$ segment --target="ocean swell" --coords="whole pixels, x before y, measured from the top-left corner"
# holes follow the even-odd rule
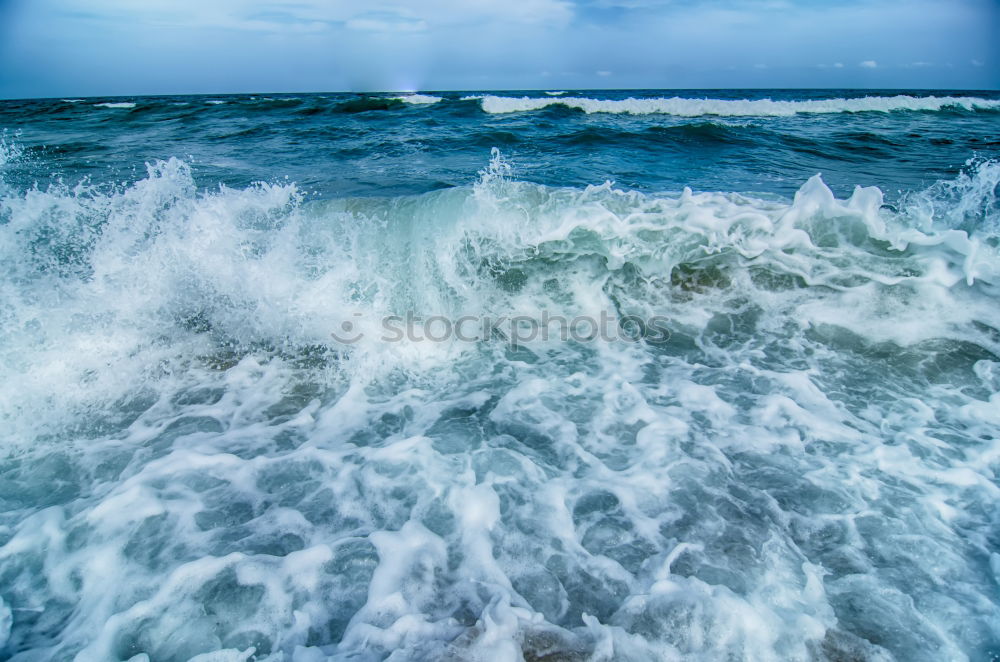
[[[483,111],[493,114],[533,111],[556,105],[560,105],[590,113],[610,113],[640,115],[660,114],[687,117],[712,116],[741,117],[777,117],[809,114],[911,111],[938,111],[948,109],[981,110],[1000,110],[1000,101],[973,97],[916,97],[905,95],[889,97],[869,97],[814,100],[728,99],[655,98],[597,99],[582,97],[537,98],[527,97],[515,98],[487,95],[480,98]]]

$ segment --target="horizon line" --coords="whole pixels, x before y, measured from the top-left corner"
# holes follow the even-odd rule
[[[73,95],[67,94],[32,97],[8,97],[0,95],[0,102],[13,101],[40,101],[71,98],[79,100],[148,97],[243,96],[248,95],[311,95],[334,94],[375,95],[394,94],[398,95],[470,92],[485,93],[547,92],[557,90],[566,94],[580,92],[627,92],[650,91],[696,92],[707,91],[825,91],[840,90],[848,92],[868,92],[879,91],[990,93],[1000,92],[1000,87],[990,88],[905,87],[708,87],[702,88],[680,87],[645,88],[641,87],[606,87],[561,89],[554,87],[486,89],[462,88],[408,90],[326,90],[281,92],[269,91],[149,93]]]

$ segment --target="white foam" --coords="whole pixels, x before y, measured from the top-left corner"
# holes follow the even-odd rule
[[[296,187],[265,185],[200,193],[189,167],[177,159],[151,164],[145,178],[115,193],[56,187],[4,196],[0,271],[0,409],[4,452],[17,456],[0,489],[15,510],[0,539],[0,563],[11,580],[0,589],[0,636],[46,648],[43,657],[80,660],[163,659],[443,659],[787,659],[960,659],[992,633],[998,614],[994,584],[983,568],[991,508],[997,503],[998,366],[984,356],[962,375],[962,342],[1000,350],[974,323],[998,328],[999,259],[988,229],[951,227],[988,206],[994,163],[981,163],[948,189],[966,212],[952,219],[938,189],[892,213],[874,187],[838,199],[818,176],[805,181],[793,200],[767,200],[730,193],[645,195],[612,187],[553,188],[512,180],[510,167],[496,151],[476,184],[413,197],[304,203]],[[527,346],[513,356],[503,345],[385,347],[373,341],[341,349],[329,337],[346,312],[495,313],[523,309],[572,315],[616,308],[668,315],[678,344],[662,349],[633,344]]]
[[[136,107],[136,103],[132,102],[108,102],[102,103],[94,104],[94,108],[95,107],[118,109],[130,109]]]
[[[17,142],[11,139],[5,130],[0,133],[0,168],[10,163],[20,160],[23,156],[24,151],[22,146]],[[0,191],[2,191],[4,186],[2,178],[0,181]]]
[[[0,597],[0,651],[5,647],[10,635],[13,621],[13,617],[11,609],[5,603],[2,597]]]
[[[392,97],[403,102],[416,105],[431,105],[441,102],[444,98],[435,96],[414,93],[396,97]]]
[[[764,99],[755,100],[697,99],[676,97],[670,98],[630,98],[621,100],[594,99],[583,97],[562,97],[555,99],[524,97],[517,98],[488,95],[481,98],[483,111],[495,114],[532,111],[559,104],[591,113],[610,113],[640,115],[662,114],[686,117],[711,116],[752,117],[839,113],[913,111],[937,111],[948,108],[962,108],[968,110],[1000,110],[1000,101],[973,97],[916,97],[905,95],[889,97],[868,97],[847,99],[801,100],[791,101]]]

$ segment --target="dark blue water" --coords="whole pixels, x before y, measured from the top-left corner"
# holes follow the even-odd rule
[[[997,660],[1000,652],[1000,94],[995,92],[711,91],[165,97],[0,102],[0,409],[0,659],[26,661],[645,660]]]
[[[801,113],[788,116],[754,114],[756,109],[708,107],[731,116],[706,115],[687,117],[657,113],[590,113],[560,104],[528,112],[486,113],[476,93],[438,93],[439,103],[411,104],[389,95],[240,95],[209,97],[144,97],[82,100],[73,104],[58,100],[0,102],[0,126],[17,133],[29,156],[23,171],[13,174],[22,184],[58,175],[73,183],[86,175],[96,182],[129,181],[144,175],[143,162],[174,157],[184,158],[195,168],[200,186],[225,185],[242,188],[255,181],[287,178],[323,197],[401,195],[467,184],[493,146],[499,147],[524,179],[547,185],[584,186],[610,180],[625,188],[653,192],[682,190],[794,193],[803,181],[819,171],[838,194],[849,193],[854,185],[878,185],[888,194],[924,187],[939,179],[952,177],[972,154],[993,158],[1000,148],[998,92],[915,91],[907,95],[985,99],[988,110],[957,105],[934,111],[846,112]],[[574,92],[572,97],[617,100],[680,97],[689,99],[827,101],[832,112],[844,106],[841,100],[876,97],[870,108],[905,108],[896,91],[767,91],[758,90],[644,91]],[[536,92],[492,93],[513,100],[529,95],[555,102],[559,99]],[[127,108],[94,107],[99,103],[136,104]]]

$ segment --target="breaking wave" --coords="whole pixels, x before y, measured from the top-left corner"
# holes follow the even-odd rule
[[[995,161],[971,162],[961,176],[910,196],[894,211],[873,186],[839,200],[817,175],[786,201],[725,192],[642,194],[603,184],[583,188],[543,186],[515,179],[497,152],[475,183],[416,196],[308,201],[293,183],[199,191],[189,164],[175,158],[150,164],[143,180],[111,191],[85,186],[8,191],[0,204],[0,334],[0,404],[5,456],[0,533],[0,651],[38,658],[185,660],[214,651],[219,659],[595,659],[982,659],[998,651],[996,460],[1000,451],[1000,295]],[[329,333],[352,315],[513,313],[543,309],[569,316],[605,310],[670,317],[670,344],[382,344],[370,339],[344,348]]]
[[[102,103],[94,104],[94,107],[102,108],[117,109],[132,109],[136,107],[136,103],[132,102],[106,102]]]
[[[903,95],[888,97],[867,97],[844,99],[800,100],[743,99],[639,98],[630,98],[622,100],[575,97],[541,98],[522,97],[518,98],[487,95],[480,97],[484,112],[495,114],[532,111],[555,105],[560,105],[590,113],[613,113],[639,115],[661,114],[688,117],[711,116],[745,117],[840,113],[912,111],[937,111],[949,109],[978,110],[1000,110],[1000,100],[971,97],[918,97]]]

